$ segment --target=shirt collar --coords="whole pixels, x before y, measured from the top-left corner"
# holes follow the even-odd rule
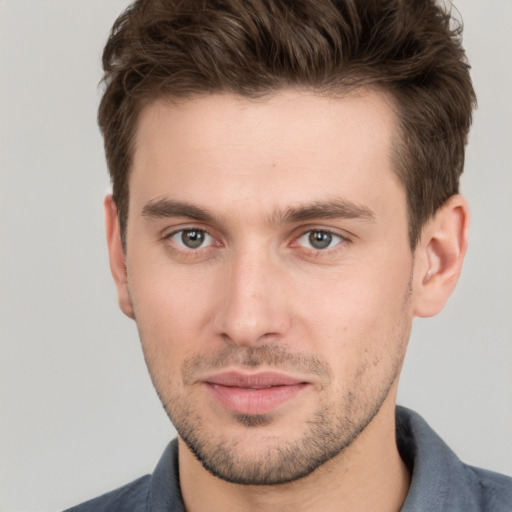
[[[478,497],[475,490],[478,486],[478,479],[457,457],[452,451],[419,415],[408,409],[398,406],[396,410],[396,433],[398,449],[402,458],[411,472],[411,484],[401,512],[437,512],[445,510],[452,512],[471,512],[481,510],[478,505]],[[167,447],[151,477],[147,503],[147,512],[185,512],[179,484],[178,457],[178,444],[175,438]]]
[[[411,484],[401,512],[437,512],[441,511],[460,512],[467,512],[480,511],[476,489],[478,489],[478,479],[418,414],[408,409],[398,406],[396,410],[396,423],[397,443],[400,455],[411,471]]]

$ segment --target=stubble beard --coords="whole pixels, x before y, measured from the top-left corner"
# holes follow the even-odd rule
[[[280,439],[278,443],[272,440],[270,447],[259,444],[256,440],[251,440],[249,431],[245,443],[235,442],[227,436],[216,440],[209,434],[207,425],[197,416],[195,422],[193,414],[186,406],[174,404],[167,412],[179,435],[204,468],[216,477],[231,483],[246,485],[276,485],[289,483],[309,475],[328,461],[342,453],[359,435],[377,414],[389,391],[390,385],[374,406],[366,410],[362,415],[352,414],[349,407],[344,408],[347,415],[335,417],[328,406],[321,407],[308,422],[304,432],[297,440]],[[273,422],[268,416],[235,416],[236,421],[248,429],[261,428]],[[255,449],[248,455],[247,446],[256,442]]]
[[[247,435],[240,442],[227,433],[220,432],[195,410],[192,400],[183,395],[177,395],[166,401],[159,394],[165,409],[179,435],[204,468],[216,477],[231,483],[247,485],[275,485],[289,483],[309,475],[321,466],[344,451],[360,434],[376,416],[398,377],[401,361],[397,361],[389,378],[376,397],[364,390],[364,383],[356,384],[358,391],[350,390],[337,402],[320,403],[317,409],[305,423],[304,431],[294,439],[283,437],[276,439],[261,432],[275,421],[273,415],[246,415],[232,414],[235,421],[247,430]],[[244,355],[238,352],[237,359],[251,360],[272,365],[277,360],[287,359],[292,356],[286,354],[281,347],[265,346],[244,349]],[[301,367],[318,365],[313,360],[293,354],[293,366],[297,368],[297,358],[303,358]],[[217,360],[226,359],[225,354]],[[233,362],[233,357],[228,357],[229,362]]]
[[[340,454],[351,445],[373,420],[388,397],[399,377],[411,326],[408,319],[411,289],[410,285],[404,301],[403,317],[398,320],[395,328],[396,352],[386,375],[375,386],[368,386],[368,374],[373,370],[368,363],[358,371],[358,377],[350,388],[336,401],[332,399],[332,394],[325,393],[317,409],[305,423],[304,431],[295,439],[291,440],[283,436],[276,438],[255,435],[251,441],[251,429],[256,434],[275,421],[272,415],[232,415],[239,424],[248,430],[243,440],[236,440],[227,433],[220,432],[196,411],[192,399],[184,394],[164,397],[165,379],[158,378],[157,372],[151,371],[151,360],[145,352],[146,360],[155,388],[166,411],[178,434],[203,467],[213,475],[230,483],[246,485],[276,485],[289,483],[309,475],[324,464]],[[290,353],[278,345],[265,345],[243,348],[232,345],[227,347],[216,355],[204,356],[199,355],[186,360],[182,368],[182,380],[185,388],[202,369],[222,368],[229,364],[256,367],[263,365],[279,369],[292,368],[310,372],[322,377],[328,390],[332,373],[328,364],[320,361],[311,355]],[[262,439],[266,444],[261,444],[251,451],[248,447]]]

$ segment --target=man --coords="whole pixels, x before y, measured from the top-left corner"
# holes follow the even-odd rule
[[[150,375],[164,407],[178,433],[152,474],[72,510],[201,510],[502,511],[512,509],[512,486],[509,478],[462,464],[416,413],[396,407],[397,384],[414,316],[433,316],[443,308],[456,284],[467,247],[468,206],[457,190],[475,98],[458,32],[445,12],[432,2],[233,0],[215,1],[141,0],[133,4],[115,24],[103,56],[106,89],[98,112],[114,193],[104,201],[110,262],[122,312],[136,321]]]

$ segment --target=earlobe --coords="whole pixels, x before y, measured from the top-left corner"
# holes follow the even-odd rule
[[[458,194],[450,198],[445,205],[438,210],[433,219],[426,223],[422,231],[422,235],[415,252],[415,296],[414,315],[420,317],[428,317],[436,315],[442,310],[453,291],[459,278],[468,242],[469,208],[465,199]]]
[[[128,281],[126,265],[121,236],[116,204],[110,194],[104,199],[105,224],[110,266],[113,278],[117,289],[119,305],[124,314],[133,319],[135,318],[128,287]]]

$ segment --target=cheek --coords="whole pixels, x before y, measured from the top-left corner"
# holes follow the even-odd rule
[[[179,286],[168,285],[167,281],[149,276],[144,280],[142,275],[131,282],[131,289],[136,321],[144,357],[154,386],[161,400],[165,404],[181,393],[183,389],[181,369],[184,360],[197,353],[199,340],[202,334],[197,317],[198,306],[197,301],[192,300],[190,291]]]
[[[383,273],[375,269],[366,272],[339,275],[328,286],[316,287],[314,291],[303,297],[302,304],[296,309],[308,314],[301,322],[306,330],[305,337],[316,341],[315,351],[323,352],[333,365],[338,365],[338,370],[344,374],[354,374],[366,366],[377,368],[383,363],[387,366],[403,355],[411,322],[409,307],[409,275],[401,271],[388,267],[388,271],[383,279]]]
[[[128,276],[131,295],[137,309],[144,316],[154,317],[155,321],[171,322],[179,328],[179,318],[185,319],[196,312],[200,311],[206,300],[210,275],[207,269],[200,265],[180,265],[173,262],[160,250],[144,251],[140,254],[136,253],[128,262]]]
[[[205,335],[208,324],[209,292],[204,276],[198,275],[197,268],[194,275],[182,269],[178,272],[168,264],[149,264],[146,260],[142,266],[134,266],[137,270],[129,275],[129,286],[142,345],[147,359],[156,360],[159,366],[166,364],[177,367],[183,359],[195,351]]]

